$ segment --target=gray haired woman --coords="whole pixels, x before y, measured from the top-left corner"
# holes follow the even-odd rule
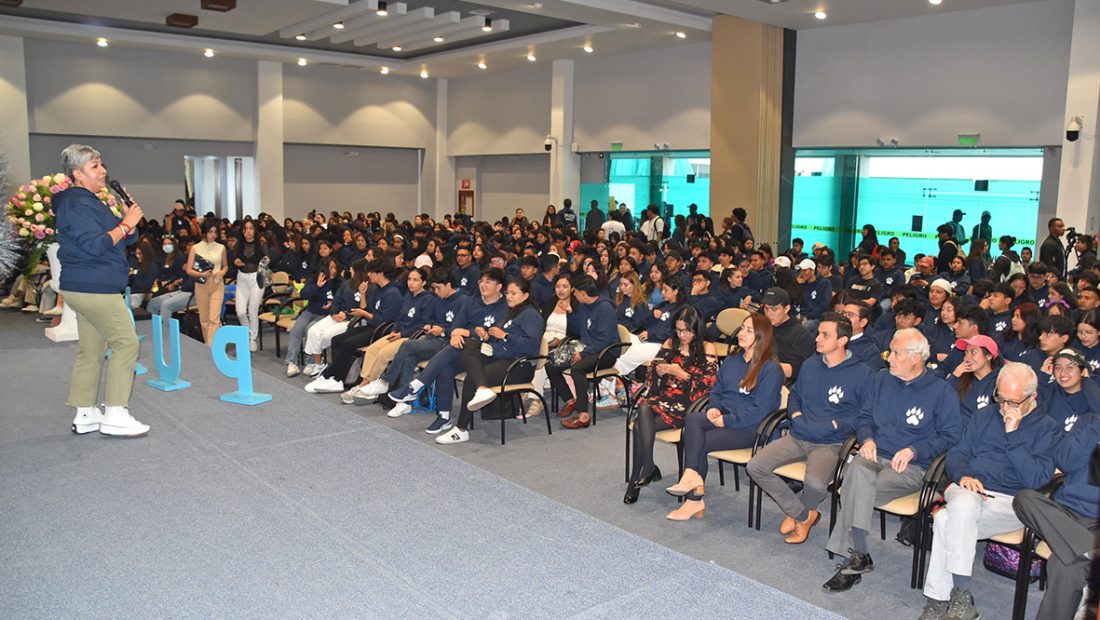
[[[106,186],[107,176],[100,153],[90,146],[72,144],[61,153],[62,170],[73,180],[73,185],[54,196],[59,248],[58,257],[61,263],[60,288],[67,302],[76,313],[79,331],[79,346],[74,365],[67,404],[78,409],[72,424],[73,433],[82,434],[98,431],[104,435],[137,436],[146,434],[150,428],[131,417],[128,408],[138,351],[137,337],[122,295],[128,281],[129,267],[124,246],[137,242],[136,226],[143,214],[137,203],[128,208],[121,220],[96,196]],[[107,371],[105,398],[106,411],[101,412],[97,406],[100,378],[108,346],[112,352]]]

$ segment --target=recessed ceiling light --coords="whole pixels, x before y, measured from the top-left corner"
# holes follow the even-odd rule
[[[98,38],[96,44],[100,47],[107,47],[109,44],[108,39],[100,37],[102,38]]]
[[[298,66],[305,66],[309,63],[308,62],[306,58],[299,58],[297,62]]]
[[[486,18],[483,26],[482,27],[482,31],[487,32],[491,32],[493,28],[492,27],[492,22],[491,18]]]
[[[532,62],[536,62],[537,58],[533,53],[529,53],[526,57],[528,61]]]
[[[307,38],[305,34],[299,34],[295,36],[295,39],[299,41],[303,41],[307,40]]]
[[[686,39],[687,37],[686,33],[681,31],[677,31],[675,34],[676,37],[682,39]]]
[[[388,67],[384,66],[380,68],[380,74],[385,75],[389,74],[390,70]]]
[[[487,65],[484,61],[480,61],[476,64],[478,68],[483,70],[487,69]]]
[[[344,29],[344,25],[342,21],[334,24],[333,23],[333,28],[340,30]]]
[[[400,45],[396,45],[391,48],[393,52],[398,52],[402,51],[402,47]]]
[[[378,2],[378,8],[376,12],[377,16],[387,16],[388,14],[387,6],[386,2]]]
[[[433,41],[437,43],[441,43],[445,41],[445,38],[442,36],[435,36],[434,38],[433,36]]]
[[[420,75],[421,78],[426,79],[429,77],[429,73],[426,69],[422,69],[419,75]]]
[[[814,13],[814,15],[816,19],[821,20],[825,20],[827,17],[827,13],[824,11],[820,11],[820,10]]]
[[[215,53],[213,49],[209,48],[206,48],[203,53],[205,57],[210,58],[214,57]]]
[[[593,53],[594,49],[591,44],[585,44],[583,48],[584,52],[589,53]]]
[[[942,4],[942,0],[929,0],[929,3],[937,6]]]

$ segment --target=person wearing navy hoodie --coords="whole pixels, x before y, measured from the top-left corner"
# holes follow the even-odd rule
[[[574,295],[578,302],[567,315],[567,333],[579,339],[585,347],[575,354],[567,367],[550,364],[546,366],[548,378],[557,394],[567,396],[572,392],[564,376],[568,371],[572,379],[575,397],[567,402],[558,413],[559,417],[566,417],[575,410],[578,415],[561,421],[563,426],[570,429],[587,428],[591,422],[589,406],[587,374],[596,370],[610,367],[616,363],[620,350],[612,350],[601,359],[600,354],[605,348],[619,341],[615,310],[609,299],[600,297],[596,281],[590,276],[585,275],[577,278],[574,283]]]
[[[950,483],[944,492],[945,504],[937,513],[933,522],[932,548],[923,592],[928,600],[921,618],[958,618],[975,619],[979,617],[971,591],[971,574],[978,540],[1019,529],[1023,526],[1012,509],[1013,497],[1024,489],[1034,489],[1046,484],[1054,475],[1052,452],[1057,437],[1053,420],[1042,412],[1038,399],[1036,374],[1026,364],[1011,362],[1006,364],[997,377],[995,392],[999,406],[999,413],[988,412],[975,416],[957,445],[947,451],[946,472]]]
[[[798,378],[790,392],[787,405],[790,421],[790,433],[769,443],[754,456],[747,465],[748,474],[779,506],[785,515],[779,529],[787,544],[800,544],[808,538],[810,530],[821,516],[817,508],[829,493],[828,489],[837,463],[841,444],[855,431],[863,401],[871,383],[872,370],[846,349],[852,334],[852,323],[848,318],[833,312],[822,314],[815,341],[817,354],[804,363]],[[774,473],[776,467],[805,460],[806,471],[801,498],[792,490],[784,479]]]
[[[72,179],[73,185],[55,195],[53,205],[56,214],[58,257],[61,264],[60,291],[76,314],[79,331],[79,344],[73,368],[67,405],[77,410],[70,429],[75,433],[84,434],[98,431],[102,434],[133,437],[147,434],[150,428],[134,419],[128,410],[139,346],[131,315],[121,294],[127,286],[129,269],[125,247],[137,241],[135,228],[143,216],[141,207],[134,202],[119,219],[96,195],[106,187],[107,175],[100,153],[88,145],[72,144],[61,153],[62,170]],[[97,408],[100,380],[108,346],[113,351],[106,375],[105,412]]]
[[[995,340],[988,336],[979,334],[970,338],[961,338],[956,341],[955,348],[964,352],[963,359],[946,378],[960,398],[960,414],[964,432],[973,417],[981,413],[994,403],[994,391],[1002,363],[998,346]]]
[[[1047,414],[1055,421],[1061,432],[1069,432],[1080,419],[1089,413],[1100,413],[1100,387],[1088,377],[1088,362],[1080,352],[1070,347],[1060,351],[1053,356],[1050,370],[1054,378],[1054,383],[1040,385],[1041,396]]]
[[[376,259],[367,264],[366,270],[367,280],[374,287],[367,291],[367,281],[361,284],[358,291],[360,303],[351,309],[351,319],[362,319],[362,323],[357,327],[335,336],[331,342],[330,362],[315,380],[305,386],[306,391],[312,393],[325,393],[344,392],[345,381],[360,347],[368,345],[376,329],[397,319],[402,305],[402,295],[394,279],[397,270],[391,255],[384,259]]]
[[[842,314],[852,323],[852,335],[846,345],[846,350],[851,352],[854,357],[874,371],[881,370],[884,366],[882,352],[873,333],[868,330],[872,310],[863,301],[851,300],[843,305]]]
[[[889,372],[876,374],[861,412],[857,435],[860,445],[859,454],[846,466],[841,493],[841,509],[826,547],[829,552],[849,558],[823,586],[829,592],[845,591],[861,581],[861,575],[874,569],[867,542],[875,506],[912,493],[920,488],[926,470],[935,458],[957,442],[962,433],[958,397],[946,382],[924,368],[930,352],[927,340],[917,329],[908,328],[897,331],[890,345]]]
[[[300,294],[301,298],[307,301],[306,307],[301,311],[288,332],[288,341],[285,359],[287,366],[286,377],[294,377],[302,373],[298,364],[303,342],[310,327],[324,318],[341,285],[339,264],[335,257],[330,256],[319,264],[318,272],[305,283]]]
[[[1052,554],[1047,563],[1047,588],[1036,617],[1040,620],[1059,620],[1073,618],[1079,605],[1090,566],[1093,562],[1096,536],[1100,526],[1100,488],[1090,476],[1090,470],[1100,438],[1100,415],[1089,414],[1077,422],[1069,433],[1060,438],[1053,454],[1054,466],[1065,474],[1065,481],[1052,498],[1036,490],[1026,489],[1018,492],[1012,505],[1021,522],[1036,532],[1050,547]]]
[[[531,298],[529,281],[514,277],[506,287],[505,298],[509,311],[503,325],[477,329],[481,338],[467,338],[464,344],[462,359],[467,375],[463,382],[460,413],[455,428],[436,437],[435,442],[442,445],[461,443],[469,440],[468,431],[473,419],[473,414],[494,400],[498,394],[491,388],[499,385],[516,359],[539,355],[544,324],[541,314]],[[534,362],[529,362],[516,366],[508,377],[509,383],[515,384],[530,383],[534,376]]]
[[[727,356],[720,368],[705,412],[690,413],[685,417],[682,438],[684,449],[684,472],[677,484],[665,489],[670,495],[686,498],[682,505],[665,517],[670,520],[683,521],[704,517],[705,478],[708,472],[708,453],[719,450],[750,448],[755,440],[755,429],[763,419],[780,406],[783,376],[773,352],[773,329],[769,321],[761,314],[752,314],[743,322],[737,337],[739,349]]]
[[[472,259],[472,250],[468,247],[459,247],[455,253],[455,261],[456,265],[454,271],[456,286],[467,294],[473,296],[479,294],[479,281],[481,277],[481,268],[479,264]]]
[[[353,404],[357,397],[365,396],[363,388],[376,379],[380,377],[405,341],[424,327],[426,318],[432,316],[434,305],[437,300],[433,294],[427,290],[429,276],[426,268],[414,268],[408,272],[406,281],[407,293],[403,298],[400,309],[389,333],[368,345],[363,352],[363,360],[360,376],[362,380],[341,395],[341,401],[346,404]]]
[[[817,278],[815,263],[809,259],[803,259],[797,266],[797,279],[802,289],[803,301],[801,308],[801,315],[804,326],[808,329],[817,324],[823,313],[831,306],[833,294],[832,284],[827,278]]]
[[[421,373],[410,382],[389,393],[389,397],[404,411],[414,402],[423,388],[436,383],[436,396],[437,416],[424,432],[434,435],[452,429],[454,422],[450,414],[454,397],[453,380],[462,370],[462,354],[467,338],[480,338],[486,334],[488,329],[506,322],[509,308],[503,297],[504,275],[500,268],[490,268],[481,275],[478,285],[481,296],[466,302],[463,307],[462,315],[456,318],[450,331],[449,346],[445,346],[434,355]]]

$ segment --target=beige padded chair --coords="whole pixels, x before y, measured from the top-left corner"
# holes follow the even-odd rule
[[[749,311],[739,308],[726,308],[719,313],[715,320],[715,324],[722,336],[722,340],[718,342],[714,343],[719,357],[722,358],[726,357],[732,349],[736,347],[736,340],[735,335],[745,321],[750,315]]]

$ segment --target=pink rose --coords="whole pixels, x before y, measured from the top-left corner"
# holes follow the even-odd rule
[[[22,200],[18,200],[13,198],[12,201],[13,205],[18,208],[23,208],[25,204]]]
[[[40,240],[45,238],[45,233],[40,230],[34,233],[35,237]]]
[[[49,188],[49,189],[51,193],[57,193],[61,191],[62,191],[59,185],[54,185]]]
[[[46,227],[45,232],[47,235],[51,235],[55,232],[53,228]]]
[[[44,221],[45,217],[42,213],[38,213],[36,214],[35,215],[35,221],[40,223]]]
[[[52,200],[50,196],[45,196],[44,198],[43,196],[42,202],[46,204],[51,204],[51,200]]]

